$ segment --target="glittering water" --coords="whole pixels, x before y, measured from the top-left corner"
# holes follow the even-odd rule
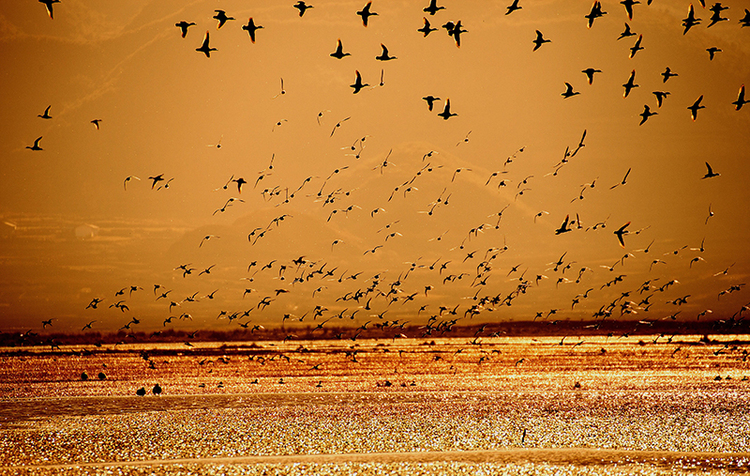
[[[0,464],[0,472],[22,474],[318,474],[719,474],[750,472],[750,371],[747,360],[747,336],[722,337],[719,341],[701,342],[699,336],[674,337],[673,341],[651,338],[477,338],[294,342],[164,344],[99,347],[0,349]],[[156,382],[164,389],[159,397],[150,392]],[[142,386],[148,395],[135,396]]]

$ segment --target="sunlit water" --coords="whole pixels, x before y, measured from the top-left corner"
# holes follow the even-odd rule
[[[0,472],[11,474],[633,474],[750,473],[750,372],[746,347],[750,336],[725,336],[706,344],[699,336],[622,338],[588,337],[478,338],[210,343],[62,347],[52,352],[48,348],[0,349],[0,456]],[[160,396],[151,395],[156,382],[164,389]],[[143,386],[148,395],[139,398],[135,392]]]

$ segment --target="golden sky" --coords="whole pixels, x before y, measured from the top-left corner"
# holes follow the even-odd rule
[[[750,28],[740,26],[750,1],[729,2],[712,27],[710,6],[693,5],[700,23],[683,33],[690,2],[661,0],[635,5],[632,21],[619,1],[602,1],[603,14],[587,29],[590,1],[519,1],[521,9],[506,15],[509,2],[444,0],[434,17],[423,11],[428,2],[373,0],[367,28],[357,14],[366,2],[314,0],[302,18],[291,2],[231,1],[176,1],[108,2],[68,0],[53,4],[54,20],[42,4],[30,0],[0,5],[0,35],[3,75],[0,270],[0,331],[26,331],[53,317],[52,331],[79,331],[92,320],[94,330],[115,330],[136,318],[133,330],[264,325],[304,325],[330,319],[338,325],[397,319],[415,324],[456,318],[487,322],[535,318],[589,320],[600,309],[611,309],[611,318],[636,320],[729,318],[747,305],[750,150],[750,105],[734,110],[741,84],[750,84]],[[461,20],[460,48],[442,25]],[[243,28],[251,16],[258,26],[255,44]],[[623,85],[634,70],[636,86],[625,99]],[[217,30],[216,9],[234,18]],[[368,86],[353,95],[356,70]],[[211,58],[197,50],[210,33]],[[550,41],[533,51],[537,29]],[[378,62],[382,43],[396,59]],[[194,22],[184,39],[175,23]],[[339,38],[348,57],[332,58]],[[453,118],[438,117],[449,97]],[[703,96],[695,122],[688,108]],[[247,315],[236,320],[216,319],[221,313]],[[424,38],[424,17],[437,29]],[[670,92],[659,108],[654,91]],[[583,69],[598,69],[590,86]],[[656,114],[640,125],[645,106]],[[668,68],[679,75],[664,82],[662,73]],[[621,248],[615,232],[627,223]],[[579,94],[564,99],[567,82]],[[437,96],[432,112],[422,97]],[[618,39],[627,24],[635,35]],[[97,309],[85,309],[93,299],[102,299]],[[706,161],[718,175],[707,178]],[[567,216],[569,231],[557,234]],[[640,50],[628,57],[641,34]],[[165,178],[153,188],[149,176]],[[720,48],[711,61],[707,48]],[[315,306],[324,308],[314,322]]]

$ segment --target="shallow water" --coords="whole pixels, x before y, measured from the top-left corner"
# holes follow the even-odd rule
[[[197,474],[686,474],[698,471],[717,474],[750,472],[750,370],[747,361],[747,336],[722,337],[720,342],[700,343],[700,336],[683,336],[668,342],[660,339],[595,337],[547,338],[421,339],[350,341],[175,344],[47,349],[1,349],[0,408],[0,465],[5,473],[60,474]],[[164,390],[159,397],[150,394],[157,381]],[[149,391],[145,398],[134,395],[141,386]]]

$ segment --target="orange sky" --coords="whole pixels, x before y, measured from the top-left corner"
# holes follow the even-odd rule
[[[533,319],[538,312],[553,319],[589,319],[601,308],[613,310],[611,318],[653,321],[677,314],[678,319],[729,318],[747,304],[748,257],[750,149],[750,105],[734,110],[741,84],[750,84],[750,29],[739,24],[750,2],[726,2],[721,21],[710,27],[711,10],[694,4],[701,23],[683,34],[689,2],[658,0],[636,6],[632,21],[618,2],[602,1],[604,15],[587,28],[588,1],[520,1],[522,9],[505,16],[507,3],[439,1],[446,8],[431,16],[422,11],[428,2],[374,1],[367,28],[356,13],[365,2],[315,0],[302,18],[290,2],[206,1],[105,2],[62,0],[50,20],[43,4],[31,0],[0,5],[4,100],[0,215],[0,331],[41,329],[41,319],[55,318],[49,331],[79,331],[91,320],[96,331],[115,330],[136,318],[132,329],[219,327],[227,330],[240,323],[279,325],[284,314],[292,315],[285,325],[303,325],[329,319],[338,325],[397,319],[415,324],[457,318],[485,321]],[[459,48],[441,25],[460,20],[464,30]],[[254,44],[242,28],[251,16],[261,26]],[[622,86],[634,69],[637,87],[624,99]],[[688,107],[702,95],[704,107],[693,122]],[[217,30],[216,8],[236,18]],[[211,58],[195,51],[210,31]],[[575,150],[585,130],[584,146],[559,169],[566,150]],[[533,52],[535,29],[552,41]],[[173,179],[166,188],[151,187],[150,175]],[[350,57],[331,58],[339,37]],[[353,95],[355,71],[370,85]],[[623,249],[613,232],[629,221]],[[425,38],[419,31],[426,17],[437,30]],[[574,221],[571,232],[555,234],[567,215]],[[439,118],[447,97],[457,117]],[[195,22],[183,40],[175,22]],[[217,318],[221,311],[248,315],[232,321]],[[658,113],[639,126],[645,104]],[[380,62],[381,42],[397,60]],[[629,59],[630,49],[642,33],[642,50]],[[653,90],[670,92],[659,109]],[[581,70],[599,68],[590,86]],[[668,67],[679,75],[664,83],[661,74]],[[580,94],[563,99],[566,81]],[[423,96],[441,97],[430,112]],[[636,36],[618,39],[627,22]],[[705,180],[707,161],[719,175]],[[230,178],[247,180],[240,193]],[[103,299],[97,309],[85,309],[94,298]],[[722,49],[710,61],[707,47]],[[40,151],[28,150],[41,135]],[[315,305],[326,308],[313,322]],[[179,265],[196,269],[184,277]],[[49,105],[51,119],[39,118]]]

